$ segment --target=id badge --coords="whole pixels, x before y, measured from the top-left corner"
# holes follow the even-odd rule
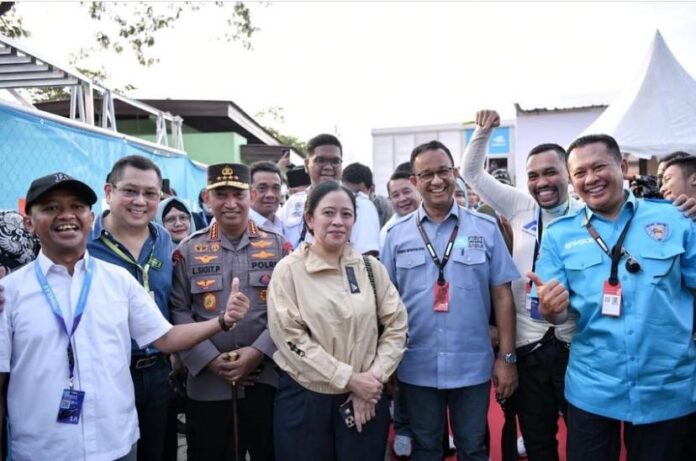
[[[620,283],[612,286],[609,281],[605,281],[604,284],[602,307],[602,314],[608,316],[619,317],[621,313],[621,291],[622,291]]]
[[[439,312],[448,312],[449,300],[449,282],[445,281],[443,284],[439,284],[436,280],[434,287],[434,303],[433,307],[434,311]]]
[[[526,284],[525,295],[525,306],[530,315],[531,318],[535,320],[542,320],[543,318],[539,310],[539,301],[538,297],[532,296],[531,291],[531,286],[528,284]]]
[[[57,423],[74,424],[78,424],[84,400],[85,392],[71,389],[64,389],[59,407],[57,419]]]

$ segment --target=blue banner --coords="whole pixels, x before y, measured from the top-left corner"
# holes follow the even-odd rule
[[[497,127],[499,128],[494,128],[488,143],[487,154],[492,155],[503,155],[511,153],[510,132],[510,127]],[[465,129],[465,143],[468,144],[473,134],[474,129]]]

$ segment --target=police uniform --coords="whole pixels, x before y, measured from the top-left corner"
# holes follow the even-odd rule
[[[219,333],[191,349],[179,354],[188,369],[187,392],[190,402],[187,417],[191,439],[189,449],[190,459],[233,459],[233,421],[232,406],[233,392],[237,392],[240,452],[242,456],[248,449],[252,460],[273,459],[272,411],[277,377],[271,357],[275,351],[267,326],[266,297],[272,270],[285,253],[284,238],[270,230],[259,227],[252,220],[238,241],[228,240],[217,222],[185,239],[174,252],[174,277],[170,306],[174,324],[204,321],[216,317],[224,311],[234,276],[240,280],[239,290],[250,299],[250,310],[234,329]],[[220,354],[249,346],[265,354],[253,387],[232,386],[207,368],[208,364]],[[208,170],[208,190],[218,187],[234,187],[248,190],[249,172],[245,165],[224,164],[210,166]]]

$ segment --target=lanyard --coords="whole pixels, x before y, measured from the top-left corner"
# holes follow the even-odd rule
[[[124,261],[134,265],[142,271],[142,284],[146,291],[150,292],[149,281],[149,272],[154,254],[155,245],[153,244],[150,254],[147,259],[147,262],[143,267],[119,248],[118,246],[103,235],[99,238],[108,248]]]
[[[454,228],[447,244],[445,250],[442,260],[439,259],[435,250],[422,225],[419,212],[417,211],[416,224],[426,248],[434,263],[438,268],[439,272],[438,277],[438,284],[442,286],[445,282],[444,273],[444,268],[449,260],[458,231],[459,227],[459,211],[457,217],[458,221]]]
[[[628,253],[623,247],[623,243],[631,223],[637,211],[638,204],[637,202],[633,213],[630,217],[623,229],[616,243],[610,250],[608,246],[590,222],[585,211],[584,225],[590,235],[605,254],[611,258],[611,270],[609,280],[610,285],[615,286],[618,284],[618,265],[619,261],[623,255]]]
[[[533,260],[531,272],[534,272],[540,249],[540,246],[543,233],[542,214],[542,210],[540,206],[538,210],[537,223],[537,236],[534,249],[533,256]],[[566,216],[570,213],[571,207],[571,203],[569,198],[568,203],[566,210],[562,215]],[[529,284],[531,288],[532,282],[530,279]]]
[[[39,284],[59,324],[68,337],[67,353],[69,369],[69,386],[72,390],[74,382],[74,354],[72,344],[72,337],[80,322],[86,306],[87,297],[90,289],[93,273],[94,263],[91,257],[85,257],[85,270],[86,272],[75,310],[71,332],[69,331],[63,317],[62,312],[55,295],[49,285],[47,280],[40,267],[38,261],[34,262],[35,273]]]

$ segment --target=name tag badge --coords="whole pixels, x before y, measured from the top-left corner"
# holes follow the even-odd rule
[[[604,285],[602,307],[602,314],[608,316],[619,317],[621,313],[621,291],[622,291],[620,283],[613,286],[608,281],[604,281]]]
[[[439,284],[436,280],[434,287],[434,303],[433,308],[435,312],[448,312],[449,302],[449,282],[445,280],[444,284]]]
[[[530,315],[531,318],[535,320],[542,320],[543,318],[539,310],[539,301],[538,297],[532,296],[531,291],[531,286],[527,283],[525,291],[526,294],[525,299],[525,306]]]
[[[71,389],[64,389],[59,407],[57,419],[57,423],[74,424],[78,424],[84,400],[85,392]]]
[[[357,281],[356,275],[353,267],[347,266],[346,269],[346,274],[348,279],[350,291],[353,294],[360,293],[360,289],[358,284]]]

